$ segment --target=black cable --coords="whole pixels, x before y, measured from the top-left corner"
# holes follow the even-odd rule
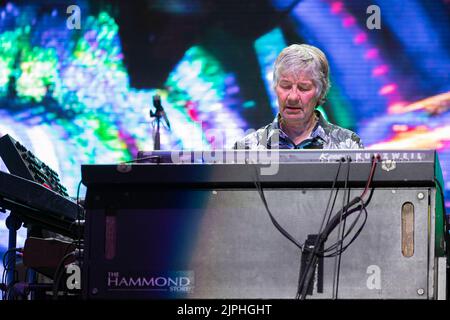
[[[354,198],[351,203],[353,203],[352,206],[357,203],[358,203],[358,198],[364,207],[366,207],[370,202],[374,192],[374,188],[371,188],[371,191],[368,200],[364,202],[362,198],[365,194],[368,189],[371,182],[373,178],[374,170],[376,166],[376,161],[374,160],[379,160],[379,157],[373,157],[372,160],[372,165],[371,172],[369,176],[367,184],[365,189],[361,196],[359,197]],[[334,229],[336,225],[336,221],[337,215],[332,219],[334,219],[333,223],[329,223],[330,231],[329,230],[330,234],[333,228]],[[360,214],[359,214],[352,225],[353,226],[355,225],[357,221],[360,217]],[[352,213],[358,210],[352,210],[351,212]],[[344,217],[348,216],[350,213],[345,215],[344,216]],[[330,248],[336,245],[335,243],[334,245],[330,246]]]
[[[366,209],[365,209],[368,204],[369,203],[363,203],[362,201],[362,204],[355,208],[347,212],[347,213],[348,214],[343,217],[345,218],[354,212],[359,211],[359,213],[352,225],[352,231],[354,226],[359,219],[361,215],[362,212],[364,212],[364,217],[365,217],[363,222],[359,229],[355,232],[355,234],[348,244],[347,244],[338,251],[340,252],[329,254],[331,255],[323,255],[323,257],[333,257],[337,254],[342,254],[348,247],[357,237],[362,230],[366,222],[367,218],[367,213]],[[332,250],[334,250],[336,246],[340,245],[340,243],[335,243],[331,248],[324,250],[324,252]],[[346,237],[344,237],[343,241],[350,234],[350,230],[349,228],[349,232],[346,233]]]
[[[338,167],[335,178],[333,181],[330,194],[324,214],[317,234],[318,236],[315,241],[313,249],[311,256],[313,256],[318,250],[317,246],[319,242],[319,236],[322,232],[322,229],[324,225],[325,219],[327,219],[327,225],[331,216],[331,212],[332,212],[334,208],[334,204],[338,193],[338,188],[334,200],[333,205],[328,214],[328,211],[331,199],[334,192],[335,188],[339,175],[342,163],[344,159],[340,159]],[[296,298],[297,299],[301,298],[301,293],[305,286],[309,286],[309,282],[305,285],[306,276],[309,272],[312,265],[313,259],[310,259],[306,265],[302,273],[301,267],[300,267],[298,284]],[[327,218],[328,215],[328,220]]]
[[[6,286],[5,297],[6,295],[6,300],[13,300],[14,296],[11,294],[11,290],[18,281],[12,281],[11,283]]]
[[[364,219],[361,226],[360,227],[355,233],[355,234],[348,244],[347,244],[343,247],[342,247],[338,253],[340,255],[348,248],[359,235],[360,233],[363,229],[367,220],[368,214],[366,208],[367,204],[365,203],[359,206],[354,209],[356,211],[364,212]],[[353,213],[351,212],[350,212],[348,213]]]
[[[67,254],[66,254],[60,261],[55,271],[55,273],[53,279],[53,299],[56,300],[58,299],[58,291],[60,283],[60,281],[64,273],[65,261],[69,258],[75,255],[75,252],[71,252]]]
[[[12,280],[10,284],[7,284],[8,278],[7,280],[7,275],[10,268],[10,264],[14,263],[16,259],[21,257],[19,256],[15,257],[15,259],[10,259],[6,261],[5,257],[10,256],[8,253],[15,251],[22,252],[24,248],[11,248],[6,251],[3,256],[3,266],[4,268],[2,276],[2,282],[5,286],[5,291],[2,290],[2,299],[4,300],[5,298],[9,300],[9,294],[8,296],[9,291],[13,285],[17,282],[18,276],[18,271],[14,269],[13,279]]]
[[[363,201],[363,199],[359,197],[355,197],[351,202],[349,207],[351,207],[357,203],[360,202],[362,207],[367,207],[373,195],[375,188],[371,188],[370,196],[369,197],[367,201]],[[328,226],[328,230],[326,230],[329,234],[336,227],[337,223],[337,216],[335,216]],[[349,211],[345,214],[343,218],[345,218],[354,212],[359,211],[357,210],[361,210],[365,211],[359,206]],[[336,245],[335,243],[334,246]]]
[[[336,188],[335,194],[332,205],[327,215],[327,220],[325,224],[326,225],[328,224],[331,218],[331,215],[334,209],[338,194],[339,194],[340,188]],[[319,231],[320,233],[321,231],[322,227]],[[329,194],[332,195],[332,193]]]
[[[6,262],[6,258],[10,256],[9,252],[23,252],[23,248],[15,247],[17,248],[11,248],[4,252],[2,259],[3,266],[2,283],[6,283],[7,279],[7,272],[9,268],[9,264],[13,262],[14,260],[15,259],[10,259],[7,261]]]
[[[67,244],[64,253],[62,260],[63,262],[68,259],[65,257],[69,256],[74,255],[77,249],[81,251],[83,250],[84,244],[82,231],[84,230],[84,225],[80,222],[85,219],[84,207],[81,206],[80,201],[80,191],[82,180],[78,183],[76,198],[76,202],[78,206],[77,209],[77,215],[76,220],[70,225],[74,227],[74,234],[75,236],[70,243]],[[54,293],[53,299],[57,299],[57,290],[55,295],[55,283],[56,285],[56,291],[59,287],[59,282],[60,280],[56,278],[59,276],[58,271],[61,267],[59,264],[55,272],[53,278],[54,285],[53,288],[53,295]],[[68,252],[72,246],[74,244],[75,248],[72,252]]]
[[[305,269],[305,273],[303,275],[301,290],[299,295],[300,299],[305,299],[308,289],[309,284],[312,279],[314,270],[314,266],[315,266],[319,257],[317,254],[319,246],[326,242],[328,236],[331,232],[337,225],[339,222],[339,215],[341,215],[343,210],[340,210],[333,218],[330,222],[321,233],[317,236],[313,251],[311,252],[308,267],[309,265],[309,269]],[[342,209],[347,212],[347,215],[354,212],[354,210],[348,211],[348,209],[358,203],[360,198],[358,197],[350,201],[349,205]],[[346,215],[343,216],[346,218]]]
[[[340,272],[341,258],[342,254],[338,252],[342,249],[343,238],[345,230],[346,219],[342,220],[343,215],[348,212],[342,210],[340,217],[338,232],[337,238],[340,243],[336,248],[336,254],[334,274],[333,281],[333,298],[337,300],[338,294],[339,278]],[[347,155],[346,159],[347,163],[347,172],[344,187],[344,191],[342,208],[346,207],[350,201],[350,188],[348,188],[349,181],[349,177],[351,158]],[[347,200],[345,203],[345,199],[347,194]]]
[[[341,214],[358,203],[360,201],[363,208],[367,205],[362,199],[368,190],[372,181],[377,163],[380,159],[379,155],[372,157],[372,164],[371,169],[366,186],[361,196],[358,196],[348,203],[348,205],[337,213],[331,220],[327,225],[323,231],[317,236],[313,250],[311,254],[310,253],[311,258],[309,260],[308,268],[303,275],[301,283],[301,290],[299,294],[296,295],[305,300],[309,285],[313,278],[314,267],[311,271],[311,267],[316,265],[318,257],[317,253],[318,249],[322,244],[326,242],[328,236],[337,225]],[[350,210],[344,215],[344,219],[345,218],[357,210]],[[356,237],[350,241],[353,242]],[[362,229],[360,228],[358,235]],[[366,215],[368,213],[365,211]],[[347,244],[346,248],[349,246]]]
[[[83,213],[83,217],[82,216],[81,210],[82,210],[80,203],[80,190],[82,182],[82,180],[80,180],[80,181],[77,188],[77,196],[76,200],[77,204],[77,222],[79,225],[77,229],[76,227],[77,244],[80,245],[82,235],[81,232],[81,228],[80,223],[82,219],[82,217],[84,220],[84,211]]]
[[[15,251],[19,252],[23,252],[23,248],[17,247],[13,248],[11,248],[6,251],[5,252],[3,255],[3,259],[2,257],[3,262],[3,266],[5,269],[6,263],[6,259],[5,259],[9,252]]]
[[[6,264],[4,260],[3,262],[3,266],[2,279],[2,283],[5,284],[6,284],[7,280],[6,277],[7,279],[6,273],[7,275],[8,267],[7,269]]]
[[[64,255],[55,271],[53,278],[53,299],[58,299],[58,291],[60,279],[59,278],[60,274],[64,273],[59,270],[64,267],[64,262],[70,257],[75,254],[76,249],[82,250],[82,246],[81,244],[83,235],[82,234],[81,222],[85,217],[84,208],[81,207],[80,202],[80,194],[81,184],[83,183],[82,179],[78,184],[77,191],[77,196],[76,200],[77,206],[77,219],[74,223],[79,225],[75,227],[75,239],[69,244],[67,244]],[[72,244],[75,244],[75,250],[71,252],[67,253]]]
[[[328,216],[327,221],[325,225],[329,225],[328,224],[331,218],[331,214],[334,209],[334,208],[340,189],[338,188],[337,187],[334,199],[330,210]],[[316,253],[320,255],[321,252],[325,252],[325,250],[329,251],[334,249],[327,248],[327,249],[320,250],[320,248]],[[321,230],[320,230],[319,233],[323,231]]]
[[[300,249],[301,253],[303,250],[302,245],[293,238],[277,221],[273,216],[268,206],[264,193],[259,177],[258,170],[257,166],[255,164],[254,169],[255,167],[256,179],[254,182],[255,186],[260,196],[266,210],[270,217],[271,221],[274,225],[280,232],[285,237]]]
[[[342,239],[337,242],[333,244],[329,247],[318,253],[319,256],[326,257],[334,257],[338,255],[343,253],[345,251],[343,247],[342,246],[344,242],[344,240],[348,238],[348,237],[351,233],[359,220],[363,211],[362,205],[357,207],[349,211],[346,212],[349,214],[359,211],[358,214],[348,230],[347,231]],[[327,254],[324,254],[329,252],[333,252],[331,254],[325,255]],[[337,250],[335,249],[340,248]]]
[[[5,260],[3,259],[3,266],[2,279],[2,283],[4,286],[5,287],[2,286],[2,301],[3,299],[4,301],[7,288],[7,275],[8,269],[7,265],[9,264],[9,261],[5,263]],[[5,257],[5,255],[4,254],[3,258]],[[5,288],[5,290],[3,290],[3,288]]]
[[[55,271],[53,278],[54,285],[53,286],[53,299],[57,299],[57,291],[59,287],[60,277],[60,273],[61,265],[66,259],[72,255],[75,255],[77,249],[81,252],[84,247],[84,237],[83,233],[85,225],[81,223],[85,218],[85,211],[84,207],[80,203],[80,192],[82,180],[80,180],[77,187],[76,201],[77,205],[77,214],[76,221],[72,222],[71,227],[74,226],[74,237],[70,243],[66,245],[63,258]],[[71,248],[74,244],[75,248],[72,252],[68,252]],[[81,260],[78,260],[80,263],[81,265]],[[55,286],[56,288],[56,295],[55,292]]]
[[[83,180],[81,180],[78,185],[77,192],[77,202],[78,206],[77,219],[77,223],[79,224],[77,229],[77,241],[75,247],[75,252],[77,249],[82,250],[82,239],[84,236],[81,231],[84,231],[85,225],[84,223],[82,229],[81,225],[81,221],[83,217],[84,222],[85,220],[85,210],[83,206],[83,216],[82,218],[81,215],[81,210],[79,196],[80,198],[80,189],[82,181]],[[67,254],[67,250],[71,247],[68,244],[65,251],[65,255]],[[84,240],[83,242],[83,247],[84,245]]]
[[[5,296],[7,288],[7,283],[6,285],[7,280],[6,279],[7,269],[5,265],[5,261],[3,261],[3,265],[2,280],[2,300],[5,300]]]
[[[160,156],[149,156],[141,158],[140,158],[129,160],[130,161],[121,162],[121,164],[133,163],[138,161],[142,161],[152,159],[157,159],[161,160],[163,158]]]
[[[329,207],[331,198],[335,189],[335,185],[337,181],[343,159],[339,163],[338,169],[334,180],[332,185],[330,194],[324,214],[321,224],[318,231],[317,235],[321,234],[325,218],[327,221],[325,225],[327,225],[331,217],[331,214],[334,209],[334,206],[339,192],[339,188],[337,188],[335,194],[331,208],[328,211]],[[301,265],[299,271],[299,276],[297,292],[296,299],[300,299],[300,294],[305,283],[306,275],[312,265],[312,261],[309,259],[309,263],[305,265],[305,267],[302,274]],[[314,251],[318,252],[319,248],[317,248],[318,240],[317,236],[314,246]]]

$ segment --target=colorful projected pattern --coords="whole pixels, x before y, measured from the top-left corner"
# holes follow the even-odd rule
[[[167,100],[173,108],[185,116],[184,121],[179,123],[178,128],[192,127],[200,129],[200,134],[193,135],[197,130],[188,135],[190,142],[198,141],[192,137],[203,138],[201,144],[204,150],[212,148],[216,149],[230,148],[246,124],[237,113],[242,105],[236,80],[233,74],[226,74],[217,60],[200,47],[196,46],[189,49],[183,58],[170,75],[165,85],[168,90]],[[189,140],[179,147],[189,147]],[[184,136],[182,131],[179,136]]]
[[[0,92],[2,121],[0,125],[0,133],[8,133],[35,151],[38,156],[61,174],[63,183],[67,186],[71,195],[75,195],[76,187],[80,179],[80,163],[106,163],[130,160],[140,150],[153,150],[153,129],[149,113],[153,94],[159,93],[172,124],[172,132],[162,129],[161,138],[162,148],[206,149],[217,147],[212,143],[215,135],[212,129],[221,128],[230,136],[226,143],[230,144],[240,128],[245,127],[246,123],[239,115],[240,101],[239,90],[233,74],[226,74],[218,61],[201,47],[192,47],[167,79],[166,89],[135,90],[129,86],[129,79],[123,60],[116,21],[107,13],[102,11],[98,16],[87,16],[82,22],[82,30],[70,30],[65,27],[65,15],[56,11],[42,15],[32,28],[27,24],[40,11],[38,6],[19,7],[9,3],[2,11],[10,13],[0,20],[0,39],[2,43],[0,54]]]
[[[274,115],[278,112],[278,107],[277,98],[275,93],[273,89],[273,66],[279,53],[280,53],[287,44],[280,28],[277,28],[261,37],[255,41],[254,46],[257,55],[261,70],[262,77],[266,87],[267,93],[270,98],[272,108]]]

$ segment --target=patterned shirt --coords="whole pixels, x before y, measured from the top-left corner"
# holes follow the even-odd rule
[[[360,149],[364,147],[359,136],[355,133],[349,130],[330,123],[324,119],[320,111],[315,110],[318,120],[309,137],[298,144],[295,144],[280,127],[279,122],[279,115],[278,113],[273,122],[246,136],[234,144],[233,149],[250,149],[254,150],[275,149]]]

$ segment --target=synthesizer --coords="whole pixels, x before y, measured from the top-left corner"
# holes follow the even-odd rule
[[[95,165],[82,165],[82,180],[85,185],[118,183],[154,185],[156,188],[171,185],[179,185],[195,187],[246,187],[253,186],[256,180],[266,187],[329,187],[336,179],[336,185],[340,186],[347,182],[350,187],[363,187],[367,182],[374,157],[377,162],[372,182],[373,186],[421,187],[435,185],[435,168],[439,166],[437,155],[434,150],[307,150],[265,150],[261,151],[239,150],[222,150],[218,151],[140,151],[136,160],[128,163]],[[347,170],[349,175],[347,180]]]
[[[0,171],[0,208],[7,209],[13,211],[22,218],[24,222],[35,224],[39,224],[46,227],[46,229],[71,237],[76,235],[76,226],[77,216],[81,219],[84,217],[84,209],[74,201],[67,197],[62,196],[58,193],[36,182],[31,181],[15,175]]]
[[[10,173],[41,184],[47,187],[63,196],[68,196],[67,190],[60,182],[58,174],[46,164],[33,154],[33,153],[20,143],[7,134],[0,138],[0,156],[3,160]]]

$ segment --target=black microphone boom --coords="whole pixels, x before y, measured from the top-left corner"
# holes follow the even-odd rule
[[[170,131],[170,124],[161,103],[161,97],[158,95],[154,95],[153,98],[153,104],[156,109],[154,113],[151,109],[150,112],[150,117],[155,118],[156,118],[156,131],[154,139],[154,150],[160,150],[160,125],[161,117],[165,119],[164,120],[166,124],[169,131]]]
[[[162,116],[169,130],[171,129],[169,120],[168,119],[166,113],[163,108],[161,102],[161,97],[158,95],[154,95],[153,98],[153,105],[155,108],[156,109],[155,116],[159,116],[160,117]]]

